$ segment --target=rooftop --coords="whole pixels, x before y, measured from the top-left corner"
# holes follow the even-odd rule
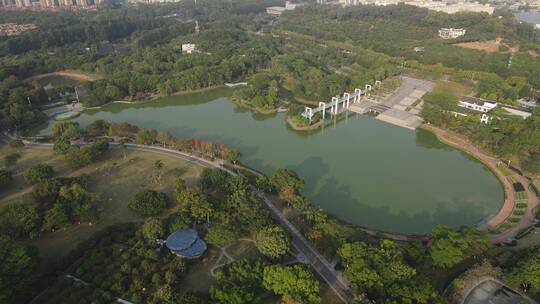
[[[200,256],[206,251],[207,247],[206,243],[201,239],[200,239],[196,230],[194,229],[186,229],[182,230],[179,230],[170,235],[167,239],[165,243],[168,248],[176,255],[182,257],[191,258],[195,258]]]

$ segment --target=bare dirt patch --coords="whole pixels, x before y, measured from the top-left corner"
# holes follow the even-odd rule
[[[70,70],[62,70],[64,71],[59,71],[33,76],[24,80],[26,82],[43,79],[43,78],[55,76],[71,78],[72,79],[83,81],[93,81],[101,79],[102,77],[98,75],[94,74],[86,73],[78,71]]]
[[[467,42],[454,44],[457,46],[463,48],[473,49],[487,52],[489,53],[500,52],[501,45],[507,49],[504,53],[509,52],[514,53],[519,51],[519,47],[512,47],[502,42],[501,40],[497,39],[498,40],[481,41]]]

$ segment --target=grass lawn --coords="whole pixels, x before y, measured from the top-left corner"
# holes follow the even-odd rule
[[[181,283],[184,290],[197,291],[207,293],[210,287],[215,283],[215,279],[211,275],[210,271],[213,266],[217,262],[219,258],[221,253],[220,249],[214,246],[209,246],[207,251],[201,258],[191,261],[192,264],[189,267],[189,269]]]
[[[137,192],[144,189],[152,189],[162,191],[170,195],[172,191],[172,182],[175,177],[180,176],[186,180],[187,184],[192,184],[196,182],[203,168],[179,159],[147,152],[135,151],[127,151],[126,159],[120,150],[112,150],[106,153],[102,160],[81,169],[75,169],[68,165],[61,157],[55,156],[51,150],[37,149],[21,149],[20,153],[22,157],[14,167],[14,186],[0,193],[0,207],[13,203],[20,204],[34,204],[31,195],[32,188],[25,185],[22,175],[25,169],[39,163],[45,163],[53,166],[57,176],[77,176],[84,173],[89,174],[89,190],[97,195],[97,203],[99,211],[99,220],[91,226],[87,223],[70,227],[64,230],[53,233],[45,233],[38,240],[29,241],[29,244],[37,246],[43,259],[49,263],[60,258],[76,247],[78,243],[87,239],[94,233],[112,224],[142,220],[129,210],[127,205]],[[155,173],[153,165],[156,160],[163,161],[162,178],[160,183],[155,183],[153,177]],[[10,151],[5,145],[0,148],[0,155],[2,159]]]
[[[460,97],[464,95],[467,95],[473,92],[473,86],[471,85],[464,85],[457,82],[449,81],[437,81],[437,82],[432,92],[439,93],[447,93],[455,96],[459,98]]]

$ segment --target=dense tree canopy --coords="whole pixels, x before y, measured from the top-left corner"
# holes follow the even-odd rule
[[[294,301],[302,303],[312,304],[321,303],[320,292],[320,285],[311,271],[300,265],[289,266],[273,265],[264,269],[263,284],[267,289],[277,294],[283,296],[284,301]]]
[[[135,195],[135,196],[128,204],[129,208],[138,214],[145,217],[157,216],[163,212],[167,206],[167,196],[163,193],[152,190],[143,190]]]
[[[471,227],[466,228],[456,231],[446,226],[436,226],[431,233],[431,239],[432,243],[430,247],[430,255],[435,266],[446,268],[450,268],[470,257],[480,254],[488,248],[490,247],[490,240],[476,229]]]
[[[279,258],[284,256],[289,251],[290,247],[290,242],[289,237],[286,232],[282,227],[276,226],[269,226],[271,227],[266,227],[257,233],[256,239],[256,243],[257,247],[262,254],[271,258]]]
[[[36,251],[21,245],[17,244],[6,236],[0,235],[0,302],[5,303],[17,303],[26,302],[28,295],[28,289],[32,288],[38,268],[38,257]]]

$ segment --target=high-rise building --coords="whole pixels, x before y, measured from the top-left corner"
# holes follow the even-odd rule
[[[27,8],[40,9],[38,8],[46,9],[53,8],[51,9],[66,8],[83,8],[81,9],[93,8],[98,5],[103,1],[101,0],[0,0],[0,7],[8,7]]]

